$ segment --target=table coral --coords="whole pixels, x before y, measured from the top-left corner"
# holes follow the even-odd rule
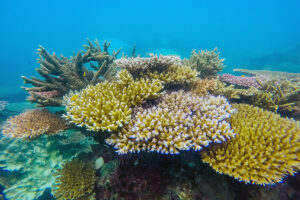
[[[95,199],[94,195],[94,191],[96,179],[95,170],[91,163],[84,163],[81,161],[76,160],[72,160],[72,161],[65,163],[62,168],[57,171],[58,176],[55,181],[56,185],[53,192],[57,200],[63,200],[67,199],[74,200],[93,200]]]
[[[93,86],[89,86],[85,89],[79,92],[73,92],[64,98],[66,103],[67,114],[63,116],[71,122],[79,126],[85,126],[88,130],[97,131],[114,131],[130,121],[132,111],[131,107],[138,105],[144,100],[158,97],[162,88],[161,82],[157,80],[149,80],[143,79],[134,80],[132,76],[125,70],[121,70],[117,76],[120,80],[115,80],[111,82],[106,81]]]
[[[226,74],[222,74],[220,77],[222,81],[232,84],[245,87],[254,87],[259,88],[261,86],[258,82],[257,80],[258,78],[260,82],[264,82],[268,80],[268,77],[260,75],[261,76],[253,76],[249,77],[243,76],[235,76],[231,74],[225,73]]]
[[[200,78],[205,78],[211,76],[215,76],[218,72],[222,71],[225,67],[223,63],[225,59],[219,58],[219,52],[217,52],[217,48],[216,48],[211,51],[205,50],[201,50],[197,52],[195,51],[197,50],[193,50],[189,59],[185,59],[182,63],[188,66],[191,66],[192,69],[196,69],[200,74]]]
[[[58,58],[55,53],[51,56],[41,45],[38,50],[40,67],[36,69],[40,76],[44,78],[43,80],[35,77],[29,78],[22,76],[24,83],[29,83],[35,87],[23,87],[30,95],[27,100],[31,102],[35,102],[39,106],[60,106],[63,104],[62,97],[71,90],[77,90],[85,88],[89,84],[95,84],[103,81],[103,77],[107,79],[114,75],[115,67],[112,63],[116,58],[120,50],[109,55],[108,48],[111,43],[104,42],[102,50],[97,40],[95,41],[95,45],[88,40],[88,45],[84,46],[86,50],[85,52],[80,51],[71,58],[67,58],[62,55]],[[90,63],[92,70],[83,65]],[[94,63],[91,62],[97,63],[97,67]]]
[[[34,110],[29,110],[14,117],[10,117],[4,124],[2,132],[4,136],[19,138],[34,138],[44,134],[50,135],[55,134],[59,132],[68,128],[66,121],[56,114],[51,113],[45,109],[40,110],[38,109],[32,109]]]
[[[199,150],[213,142],[219,143],[231,138],[235,135],[231,129],[229,124],[225,121],[234,111],[225,98],[219,96],[217,97],[211,96],[199,97],[190,93],[185,93],[182,91],[169,94],[163,97],[163,101],[155,107],[138,111],[132,121],[117,134],[114,134],[105,141],[110,145],[114,145],[118,154],[137,153],[141,151],[152,151],[167,154],[177,154],[182,150]]]
[[[238,110],[229,120],[233,130],[237,133],[236,137],[227,142],[210,147],[206,150],[201,152],[203,161],[207,163],[218,172],[223,174],[227,174],[241,181],[259,184],[271,184],[280,182],[286,175],[296,173],[300,168],[300,145],[299,141],[300,137],[300,130],[299,123],[293,120],[287,118],[283,118],[279,115],[262,109],[245,104],[236,104],[232,106]]]

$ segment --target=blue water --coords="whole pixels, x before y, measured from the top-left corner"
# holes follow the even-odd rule
[[[163,49],[178,53],[184,57],[188,56],[192,49],[212,49],[218,46],[222,57],[226,58],[225,64],[229,67],[224,71],[230,72],[234,68],[246,67],[256,69],[271,65],[273,70],[282,70],[294,72],[300,72],[300,14],[298,10],[300,6],[300,2],[296,0],[285,1],[281,0],[267,0],[263,1],[253,0],[241,1],[237,0],[215,1],[192,0],[180,1],[141,1],[133,0],[121,1],[117,0],[107,1],[91,0],[87,2],[75,0],[69,1],[50,0],[46,1],[34,0],[11,0],[0,2],[0,17],[1,21],[0,32],[0,67],[1,71],[0,78],[1,87],[18,88],[21,83],[20,75],[37,75],[33,70],[39,66],[36,62],[37,57],[36,52],[38,45],[42,45],[50,52],[71,56],[73,52],[82,49],[82,45],[86,43],[86,38],[112,41],[112,50],[123,46],[123,52],[127,53],[134,44],[136,44],[138,53],[142,55],[153,51],[158,52]],[[287,63],[286,67],[282,69],[282,63]]]

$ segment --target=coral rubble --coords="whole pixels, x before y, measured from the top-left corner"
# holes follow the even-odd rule
[[[182,63],[188,66],[191,66],[192,69],[196,69],[200,74],[199,76],[202,78],[210,77],[211,76],[215,76],[218,72],[222,71],[225,67],[223,63],[225,59],[223,59],[219,58],[219,53],[217,49],[218,48],[216,48],[211,51],[205,50],[201,50],[197,52],[195,51],[197,50],[193,50],[189,59],[184,59]]]
[[[8,176],[7,173],[12,175],[17,174],[16,179],[9,185],[4,185],[5,189],[4,192],[7,199],[36,199],[42,195],[46,189],[52,187],[55,181],[54,172],[61,167],[62,164],[78,156],[82,153],[87,153],[92,151],[91,145],[97,144],[91,136],[83,136],[80,141],[73,140],[72,136],[82,134],[75,130],[66,130],[68,131],[51,136],[44,135],[34,140],[25,140],[16,138],[12,138],[0,136],[0,181],[3,176]],[[62,141],[69,141],[67,142],[60,142]]]
[[[36,69],[40,76],[44,78],[44,80],[33,77],[31,79],[24,76],[22,76],[23,81],[34,86],[32,87],[22,87],[29,92],[30,96],[28,97],[28,101],[38,103],[39,106],[60,106],[63,104],[62,97],[71,90],[79,90],[84,88],[90,84],[95,84],[100,82],[104,79],[108,79],[113,75],[112,71],[115,71],[115,66],[113,65],[113,61],[117,56],[120,51],[114,52],[110,56],[108,49],[110,43],[104,42],[102,50],[100,46],[97,40],[96,40],[94,45],[88,40],[89,45],[84,46],[86,50],[85,52],[80,51],[75,55],[69,59],[63,56],[57,57],[55,53],[51,56],[41,45],[38,50],[40,67]],[[90,63],[92,71],[83,65]],[[96,62],[98,66],[94,65],[93,62]]]
[[[290,119],[280,117],[279,115],[247,104],[236,104],[232,106],[238,110],[229,120],[233,130],[237,133],[236,137],[225,143],[214,145],[207,150],[201,152],[203,161],[210,164],[217,172],[226,174],[244,182],[249,182],[257,184],[271,184],[280,182],[286,175],[296,173],[300,168],[300,162],[299,158],[300,146],[299,140],[300,136],[300,128],[298,122]]]
[[[177,154],[181,151],[190,149],[199,150],[213,142],[220,143],[235,136],[229,124],[225,121],[234,111],[225,98],[221,97],[208,96],[204,97],[199,97],[190,93],[185,93],[181,91],[169,94],[163,97],[163,101],[155,107],[137,112],[133,120],[117,134],[114,134],[105,141],[110,145],[114,145],[118,154],[122,154],[133,153],[143,151],[152,151],[167,154]]]
[[[89,86],[85,89],[79,92],[69,94],[65,98],[67,113],[64,117],[71,122],[79,126],[85,126],[88,130],[97,131],[101,130],[114,131],[130,121],[132,111],[131,107],[141,104],[144,100],[158,97],[162,88],[161,82],[157,80],[147,80],[142,78],[137,80],[134,80],[127,70],[122,70],[117,75],[119,79],[110,82],[106,81],[93,86]]]
[[[10,117],[4,124],[2,132],[4,136],[19,138],[34,138],[44,134],[50,135],[55,134],[59,132],[68,128],[66,121],[56,114],[51,113],[45,109],[40,110],[38,109],[32,109],[34,110],[29,110],[21,114],[14,117]]]
[[[95,200],[94,191],[96,178],[94,166],[90,163],[85,163],[81,161],[75,160],[71,161],[67,162],[62,166],[62,169],[58,169],[57,176],[55,183],[56,185],[54,189],[54,195],[57,200],[63,200],[67,199],[78,200]]]

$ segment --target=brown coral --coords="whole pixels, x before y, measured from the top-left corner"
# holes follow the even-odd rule
[[[54,189],[54,196],[59,200],[64,200],[68,199],[73,200],[95,200],[94,194],[95,182],[96,181],[95,170],[91,163],[83,163],[82,161],[74,160],[66,163],[62,168],[63,169],[58,170],[58,176],[56,179],[56,186]]]
[[[200,79],[195,82],[192,87],[192,92],[200,96],[203,96],[213,92],[217,90],[218,79],[209,79],[205,78],[207,79]]]
[[[51,113],[45,109],[40,110],[35,108],[34,110],[30,110],[23,113],[17,116],[9,118],[4,125],[2,131],[3,135],[11,137],[20,138],[33,138],[45,134],[52,135],[64,130],[68,127],[65,121],[59,115]]]

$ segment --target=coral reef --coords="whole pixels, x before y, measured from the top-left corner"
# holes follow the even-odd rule
[[[110,145],[114,145],[118,154],[137,153],[141,151],[152,151],[167,154],[177,154],[181,151],[190,149],[199,150],[213,142],[220,143],[225,141],[231,138],[235,135],[231,129],[229,124],[225,121],[234,111],[225,98],[219,96],[217,97],[211,96],[199,97],[190,93],[185,93],[182,91],[169,94],[163,97],[163,101],[155,107],[138,111],[132,121],[117,134],[114,134],[105,141]]]
[[[207,79],[198,79],[193,85],[191,91],[199,96],[203,96],[213,92],[217,90],[218,83],[218,79],[212,78],[214,79],[210,79],[206,78]]]
[[[276,71],[261,70],[257,70],[239,69],[238,68],[233,70],[235,72],[240,72],[254,76],[264,76],[269,77],[272,79],[278,79],[283,80],[287,79],[291,81],[292,82],[298,82],[299,84],[300,78],[300,73],[292,73]]]
[[[260,82],[264,82],[268,80],[269,79],[265,76],[259,75],[261,76],[244,77],[246,76],[236,76],[229,74],[225,73],[220,76],[221,80],[227,83],[236,85],[246,87],[254,87],[259,88],[261,86],[258,82],[257,80],[258,78]]]
[[[70,138],[74,136],[74,132],[79,132],[75,130],[68,130],[68,131],[51,136],[44,135],[34,140],[25,140],[0,136],[0,180],[3,176],[8,177],[6,173],[13,174],[17,172],[16,180],[9,185],[4,185],[5,187],[4,193],[7,199],[36,199],[43,194],[46,189],[52,187],[55,181],[54,172],[63,164],[67,161],[71,160],[82,153],[92,152],[91,145],[98,144],[89,136],[84,136],[85,139],[78,142],[73,140],[74,143],[69,143],[67,144],[59,141],[67,140],[71,141]],[[75,133],[79,135],[83,133]],[[3,173],[3,171],[7,172]]]
[[[168,68],[173,65],[181,65],[181,60],[179,56],[166,56],[162,55],[158,56],[150,53],[150,57],[143,58],[141,57],[133,57],[129,58],[123,57],[114,61],[115,64],[120,68],[128,70],[135,78],[140,77],[141,72],[142,73],[153,72],[157,71],[158,72],[167,71]]]
[[[40,110],[38,109],[32,109],[34,110],[29,110],[19,115],[9,118],[4,124],[2,132],[4,136],[19,138],[34,138],[45,134],[49,135],[56,134],[59,132],[68,128],[66,121],[56,114],[51,113],[45,109]]]
[[[0,101],[0,112],[4,110],[6,108],[7,104],[7,102],[5,101]]]
[[[205,50],[200,50],[197,54],[196,50],[193,50],[189,59],[185,59],[183,60],[183,64],[184,64],[191,67],[192,69],[196,69],[200,74],[199,76],[202,78],[206,78],[212,76],[216,76],[217,73],[221,71],[226,67],[223,63],[225,59],[223,59],[219,58],[219,53],[217,49],[218,48],[216,48],[211,51]]]
[[[93,200],[95,199],[94,195],[94,191],[96,179],[95,170],[91,163],[84,163],[81,161],[75,160],[67,162],[62,166],[62,169],[58,169],[57,176],[55,181],[55,185],[53,193],[57,200],[63,200],[67,199],[78,200]]]
[[[117,75],[119,79],[110,82],[106,81],[93,86],[89,86],[85,89],[77,93],[72,92],[64,98],[66,103],[67,114],[63,116],[71,122],[79,126],[85,126],[88,130],[97,131],[101,130],[104,131],[114,131],[125,124],[129,122],[131,113],[132,112],[131,107],[141,104],[144,100],[158,97],[162,88],[161,82],[157,80],[150,81],[142,78],[143,79],[134,80],[127,70],[122,70]]]
[[[30,95],[27,100],[33,102],[38,103],[38,106],[60,106],[63,104],[62,97],[71,90],[79,90],[84,88],[90,84],[95,84],[100,82],[104,79],[109,79],[114,75],[115,67],[113,63],[120,51],[114,52],[110,56],[108,49],[110,43],[104,42],[102,50],[97,40],[96,40],[94,45],[88,39],[88,45],[84,46],[86,50],[85,52],[80,51],[75,55],[69,59],[61,55],[59,59],[55,53],[51,56],[41,45],[38,50],[40,67],[36,69],[40,76],[44,78],[44,80],[33,77],[30,79],[24,76],[21,76],[25,83],[29,83],[35,87],[22,87],[28,91]],[[92,70],[88,69],[83,65],[90,63]],[[97,62],[98,66],[94,65],[93,62]]]
[[[285,118],[280,117],[280,115],[246,104],[236,104],[232,106],[238,110],[229,120],[233,130],[237,133],[236,137],[225,143],[215,145],[201,152],[203,161],[207,163],[219,173],[223,173],[245,182],[249,182],[257,184],[271,184],[280,182],[287,174],[293,174],[300,169],[299,148],[300,128],[298,122]]]
[[[251,102],[254,105],[270,110],[274,112],[283,111],[292,111],[295,103],[297,99],[296,98],[297,95],[300,95],[300,85],[298,86],[288,80],[284,80],[280,81],[276,80],[271,80],[267,82],[262,84],[259,80],[258,82],[261,87],[260,89],[261,91],[252,97]]]

